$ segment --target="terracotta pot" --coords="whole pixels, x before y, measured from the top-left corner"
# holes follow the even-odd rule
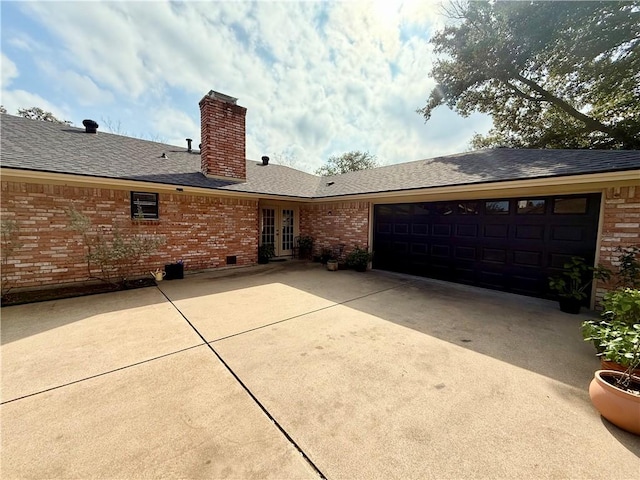
[[[627,369],[628,368],[618,363],[613,361],[607,360],[601,357],[601,370],[611,370],[623,372],[626,372]],[[632,375],[640,377],[640,368],[632,369]]]
[[[327,270],[332,271],[337,271],[338,269],[338,262],[335,260],[328,260],[327,263]]]
[[[593,404],[602,416],[617,426],[627,431],[640,435],[640,395],[634,395],[607,382],[603,377],[620,377],[623,373],[610,370],[597,370],[589,387],[589,394]],[[640,378],[634,376],[633,378],[640,382]]]

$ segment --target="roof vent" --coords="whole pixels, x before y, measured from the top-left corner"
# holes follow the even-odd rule
[[[96,134],[99,126],[97,122],[94,121],[89,119],[86,119],[82,122],[85,127],[86,131],[86,133]]]
[[[330,186],[334,185],[335,182],[333,181],[328,181],[330,182],[326,182],[326,186]]]
[[[186,139],[187,145],[187,149],[188,153],[191,153],[192,151],[192,139],[188,138]]]
[[[163,152],[160,158],[166,159],[167,158],[168,158],[167,154],[164,152]]]
[[[268,165],[269,161],[270,160],[268,156],[263,156],[261,157],[262,161],[262,165]]]

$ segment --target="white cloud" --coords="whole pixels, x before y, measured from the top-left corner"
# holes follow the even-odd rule
[[[373,2],[188,2],[180,3],[138,2],[71,3],[27,2],[22,7],[32,20],[40,22],[55,40],[43,58],[41,52],[33,48],[34,61],[48,69],[62,96],[74,109],[94,105],[113,106],[126,131],[139,131],[140,126],[181,146],[186,136],[196,139],[199,121],[198,101],[210,88],[239,98],[239,103],[247,108],[247,154],[249,158],[285,153],[295,157],[297,166],[311,172],[331,155],[354,149],[368,150],[387,162],[406,161],[463,150],[471,136],[470,130],[487,128],[487,117],[463,120],[452,114],[435,115],[426,127],[415,109],[423,105],[433,84],[428,77],[433,58],[427,35],[443,22],[434,3],[421,1],[377,0]],[[31,38],[25,33],[14,38]]]
[[[184,112],[168,107],[155,109],[152,113],[152,122],[159,136],[167,143],[186,147],[186,138],[193,138],[193,148],[196,148],[200,142],[199,131],[200,133],[200,125]]]
[[[18,70],[14,62],[9,59],[3,52],[1,55],[1,64],[0,68],[1,72],[1,78],[2,86],[5,87],[9,86],[14,78],[18,77]]]
[[[90,106],[107,104],[114,100],[114,96],[110,91],[101,89],[89,76],[81,74],[72,70],[62,70],[47,60],[38,60],[38,66],[49,79],[55,81],[58,89],[62,90],[67,98],[72,99],[81,106]]]
[[[43,49],[41,45],[37,42],[29,35],[25,32],[16,32],[14,31],[7,43],[11,46],[24,51],[31,52]]]

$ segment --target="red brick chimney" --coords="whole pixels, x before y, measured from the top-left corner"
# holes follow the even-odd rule
[[[211,90],[199,103],[201,114],[201,167],[203,174],[209,177],[246,180],[245,116],[247,109],[236,104],[237,99]]]

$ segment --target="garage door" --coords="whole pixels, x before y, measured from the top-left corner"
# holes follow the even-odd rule
[[[376,205],[374,209],[373,267],[540,297],[549,297],[548,277],[557,273],[571,256],[581,256],[590,264],[594,262],[600,204],[600,194],[585,195],[477,200],[400,204]]]

